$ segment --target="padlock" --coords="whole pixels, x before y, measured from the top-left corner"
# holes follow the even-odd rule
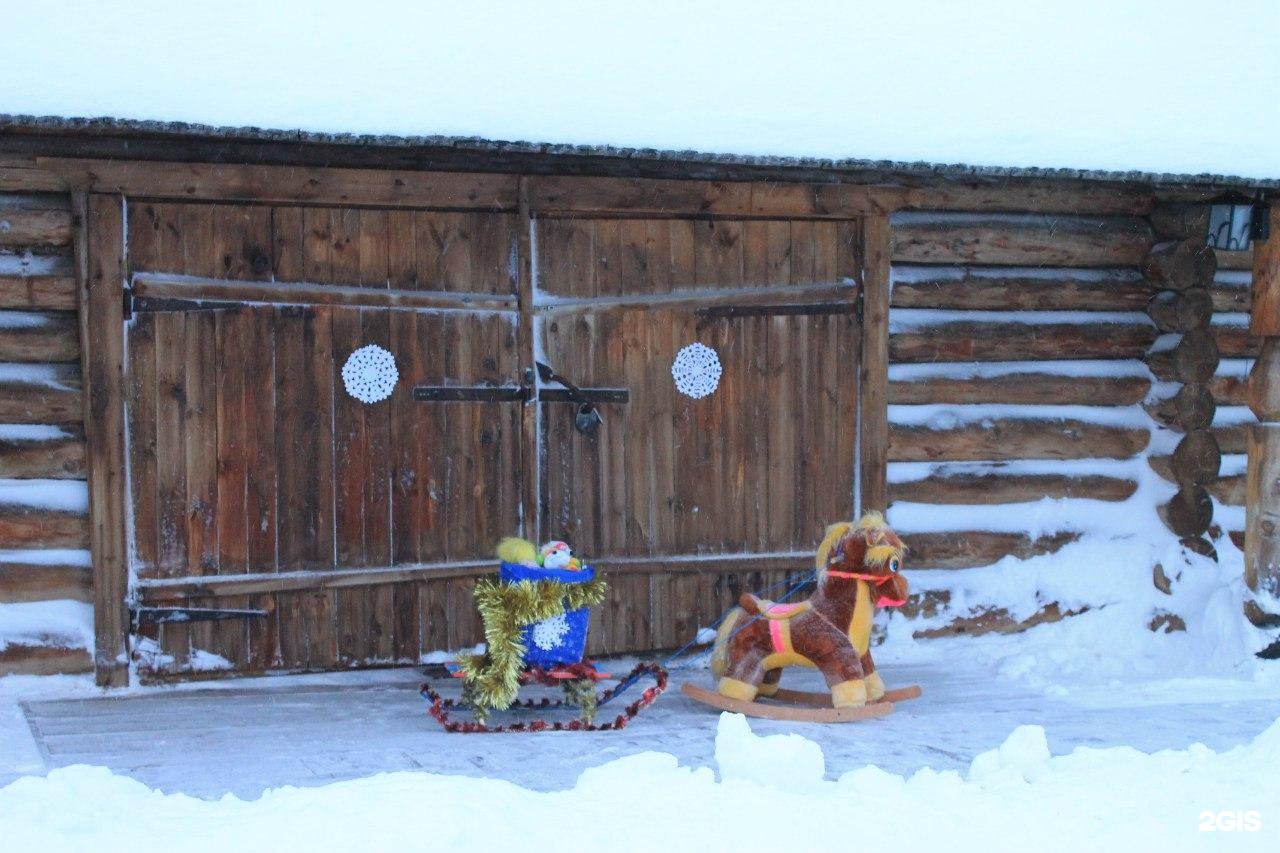
[[[584,403],[578,409],[575,419],[575,427],[577,431],[585,435],[593,433],[598,426],[603,420],[598,410],[592,404]]]

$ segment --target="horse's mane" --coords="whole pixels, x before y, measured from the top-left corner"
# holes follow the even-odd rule
[[[829,526],[817,551],[815,561],[817,579],[821,582],[825,577],[828,559],[837,542],[853,531],[860,531],[868,546],[865,557],[868,565],[881,565],[896,556],[900,557],[905,548],[902,542],[891,530],[880,512],[870,511],[863,515],[856,524],[852,522],[840,522]]]

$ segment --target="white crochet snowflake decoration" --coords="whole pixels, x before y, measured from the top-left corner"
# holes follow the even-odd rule
[[[722,365],[715,350],[703,344],[695,342],[684,347],[677,354],[672,364],[671,371],[677,389],[683,394],[694,399],[700,399],[709,395],[717,389],[722,373]]]
[[[565,615],[561,614],[538,622],[533,626],[531,639],[539,649],[546,651],[554,650],[571,630]]]
[[[390,352],[379,346],[370,344],[357,349],[350,354],[342,369],[342,378],[347,392],[356,399],[366,404],[376,403],[389,397],[399,378],[398,370],[394,358]]]

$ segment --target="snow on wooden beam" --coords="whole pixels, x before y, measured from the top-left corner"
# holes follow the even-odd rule
[[[923,479],[891,483],[889,487],[890,500],[938,504],[966,504],[993,505],[1035,501],[1045,498],[1074,498],[1109,501],[1124,501],[1136,491],[1137,484],[1134,480],[1102,475],[1037,474],[975,473],[964,472],[952,473],[943,472]]]
[[[0,362],[75,362],[79,357],[78,330],[75,315],[67,312],[34,312],[0,311]]]
[[[19,253],[0,253],[0,309],[45,309],[74,310],[76,306],[74,268],[70,255],[64,251],[56,254],[34,254],[28,251]]]
[[[72,216],[69,206],[69,199],[64,195],[18,195],[0,194],[0,248],[63,246],[71,243]]]
[[[993,564],[1008,555],[1023,559],[1054,552],[1079,538],[1079,533],[1066,531],[1035,537],[1022,533],[983,531],[947,531],[924,533],[903,533],[902,537],[908,547],[908,566],[910,570],[971,568]]]
[[[83,417],[80,371],[77,365],[50,365],[0,364],[0,424],[81,424]]]
[[[85,478],[85,441],[79,428],[64,429],[50,426],[33,425],[29,426],[0,426],[0,478],[32,478],[81,480]]]
[[[64,646],[59,638],[51,638],[51,644],[37,644],[11,643],[0,649],[0,675],[40,675],[77,674],[91,671],[93,665],[87,649]]]

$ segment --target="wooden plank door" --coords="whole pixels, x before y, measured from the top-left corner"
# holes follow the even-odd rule
[[[601,610],[594,640],[597,652],[669,647],[683,643],[746,587],[760,588],[804,569],[826,523],[851,517],[854,505],[861,331],[854,297],[861,273],[861,229],[856,222],[689,219],[555,219],[539,222],[538,287],[559,299],[542,323],[543,350],[550,365],[577,385],[628,389],[628,402],[600,404],[604,423],[588,434],[574,428],[574,403],[543,402],[542,536],[565,539],[609,568],[615,593]],[[670,370],[679,350],[697,342],[716,352],[723,373],[714,392],[697,400],[678,391]],[[816,301],[812,291],[825,287],[840,295]]]
[[[470,601],[471,577],[490,568],[493,543],[520,525],[520,404],[415,401],[414,386],[518,385],[522,381],[514,304],[514,215],[134,203],[131,243],[135,314],[127,323],[132,570],[137,604],[264,611],[263,617],[141,626],[139,663],[150,676],[217,670],[312,669],[417,661],[423,651],[472,643],[480,638]],[[366,404],[347,392],[341,369],[353,350],[374,344],[392,353],[399,376],[389,398]],[[489,308],[431,308],[443,293],[471,292]]]

